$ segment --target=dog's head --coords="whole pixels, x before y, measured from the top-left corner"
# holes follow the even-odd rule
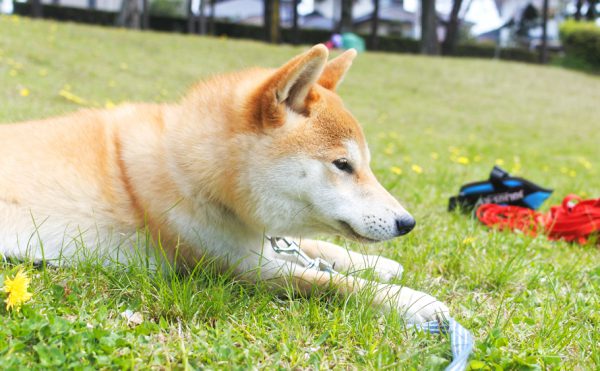
[[[370,155],[364,135],[357,121],[345,107],[335,91],[357,53],[352,49],[328,62],[328,51],[324,45],[319,45],[296,57],[275,71],[251,94],[247,106],[249,120],[254,129],[240,145],[246,148],[244,166],[240,169],[237,184],[245,195],[246,214],[269,234],[304,236],[319,233],[333,233],[364,242],[387,240],[408,233],[416,225],[413,217],[379,183],[370,169]]]

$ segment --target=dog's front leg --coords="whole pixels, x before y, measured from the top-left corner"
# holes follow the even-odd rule
[[[374,307],[381,308],[388,311],[395,311],[402,315],[409,323],[418,323],[449,317],[448,307],[430,295],[404,287],[396,285],[379,283],[341,274],[332,274],[314,269],[308,269],[298,264],[279,258],[275,255],[268,257],[249,257],[238,267],[256,267],[242,272],[242,276],[253,281],[261,281],[280,289],[290,287],[296,292],[308,295],[317,290],[327,290],[333,288],[343,295],[349,296],[361,293],[372,296],[372,303]]]
[[[389,282],[392,278],[399,278],[403,272],[403,268],[401,264],[393,260],[377,255],[367,255],[352,251],[340,246],[328,242],[312,240],[303,240],[299,243],[302,250],[312,258],[320,258],[332,264],[337,271],[346,272],[354,272],[372,268],[379,279],[385,282]]]

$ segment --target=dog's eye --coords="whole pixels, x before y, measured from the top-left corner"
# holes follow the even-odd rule
[[[334,161],[333,162],[333,163],[339,170],[352,174],[353,170],[352,166],[351,165],[346,158],[342,158]]]

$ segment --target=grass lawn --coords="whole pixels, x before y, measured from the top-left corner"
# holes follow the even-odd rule
[[[580,246],[512,233],[493,232],[466,216],[447,213],[447,200],[465,182],[486,178],[494,163],[555,190],[544,211],[572,192],[588,198],[600,196],[600,78],[559,68],[472,59],[423,58],[416,56],[369,53],[359,56],[339,92],[365,128],[373,158],[372,165],[381,182],[397,196],[417,219],[417,228],[407,236],[388,243],[362,245],[337,240],[353,249],[381,254],[402,262],[406,270],[400,283],[431,294],[448,304],[455,318],[473,331],[477,343],[470,367],[477,369],[598,369],[600,365],[600,250],[592,245]],[[33,298],[17,314],[0,306],[0,368],[144,368],[151,366],[170,368],[342,368],[442,369],[450,360],[448,340],[407,330],[397,315],[382,316],[370,309],[362,296],[346,300],[333,296],[281,298],[261,287],[251,286],[200,271],[186,277],[148,273],[143,267],[102,267],[86,262],[71,267],[40,269],[24,264],[32,279]],[[276,47],[254,42],[125,31],[0,16],[0,123],[64,114],[84,106],[109,107],[123,101],[176,101],[193,82],[206,76],[255,65],[277,66],[304,48]],[[119,315],[127,309],[141,313],[144,322],[136,326]],[[0,276],[13,276],[19,266],[0,262]]]

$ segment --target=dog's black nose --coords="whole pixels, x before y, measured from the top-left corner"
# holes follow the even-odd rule
[[[406,215],[396,219],[397,235],[400,236],[407,234],[415,227],[416,223],[415,219],[411,216],[410,215]]]

